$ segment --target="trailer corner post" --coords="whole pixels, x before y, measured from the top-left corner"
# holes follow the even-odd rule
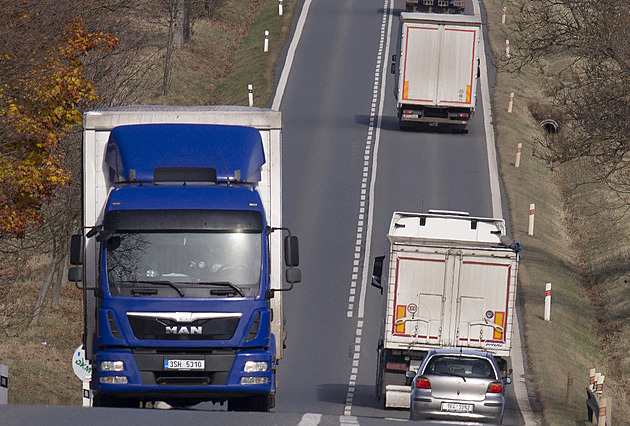
[[[530,203],[529,216],[528,236],[533,236],[534,232],[534,228],[535,210],[535,205],[533,202],[531,205]]]
[[[0,405],[4,405],[8,404],[8,365],[0,364]]]
[[[545,299],[544,318],[545,321],[550,321],[551,305],[551,283],[546,283]]]

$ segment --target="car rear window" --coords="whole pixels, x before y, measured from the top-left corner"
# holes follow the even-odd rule
[[[456,375],[468,378],[489,378],[496,379],[493,367],[489,360],[475,357],[457,356],[443,356],[439,355],[431,358],[425,368],[423,374],[448,375]]]

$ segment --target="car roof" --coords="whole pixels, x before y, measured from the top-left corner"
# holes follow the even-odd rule
[[[460,356],[458,355],[474,356],[492,359],[493,355],[489,352],[470,349],[460,348],[443,348],[439,349],[432,349],[428,352],[427,357],[434,355],[449,355]]]

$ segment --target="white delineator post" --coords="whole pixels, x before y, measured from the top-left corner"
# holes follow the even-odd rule
[[[253,105],[253,88],[252,84],[249,84],[248,87],[248,94],[249,106],[252,107]]]
[[[594,390],[595,382],[596,369],[595,368],[591,368],[589,372],[590,377],[589,382],[589,386],[592,392]]]
[[[8,404],[8,365],[0,365],[0,405],[4,405]]]
[[[534,228],[535,208],[535,204],[533,203],[531,204],[530,205],[529,216],[529,220],[528,235],[532,236],[534,233]]]
[[[267,30],[265,30],[264,45],[264,52],[268,52],[269,36],[269,31]]]
[[[521,153],[522,147],[522,143],[518,143],[517,148],[517,150],[515,162],[515,167],[518,168],[520,167]]]
[[[502,24],[505,24],[506,22],[506,17],[507,7],[503,7],[502,20]]]
[[[546,283],[545,298],[544,319],[546,321],[550,321],[551,303],[551,283]]]
[[[283,14],[283,0],[279,0],[278,9],[279,16],[282,16]]]
[[[509,41],[510,40],[506,39],[506,56],[509,60],[511,56],[510,53],[510,46]]]
[[[511,92],[508,105],[508,113],[512,113],[513,108],[514,92]]]

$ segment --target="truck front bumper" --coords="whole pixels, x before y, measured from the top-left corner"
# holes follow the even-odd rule
[[[97,362],[93,371],[92,388],[95,394],[107,394],[130,398],[136,398],[144,400],[169,400],[185,398],[189,400],[193,399],[197,402],[212,401],[220,402],[231,397],[264,394],[275,395],[275,365],[273,353],[269,350],[257,349],[236,351],[232,350],[215,350],[204,353],[188,352],[184,354],[175,352],[166,353],[142,352],[126,349],[112,349],[97,353]],[[178,360],[203,361],[203,368],[191,369],[167,369],[169,360]],[[119,371],[103,371],[100,367],[108,363],[121,362],[123,368]]]

